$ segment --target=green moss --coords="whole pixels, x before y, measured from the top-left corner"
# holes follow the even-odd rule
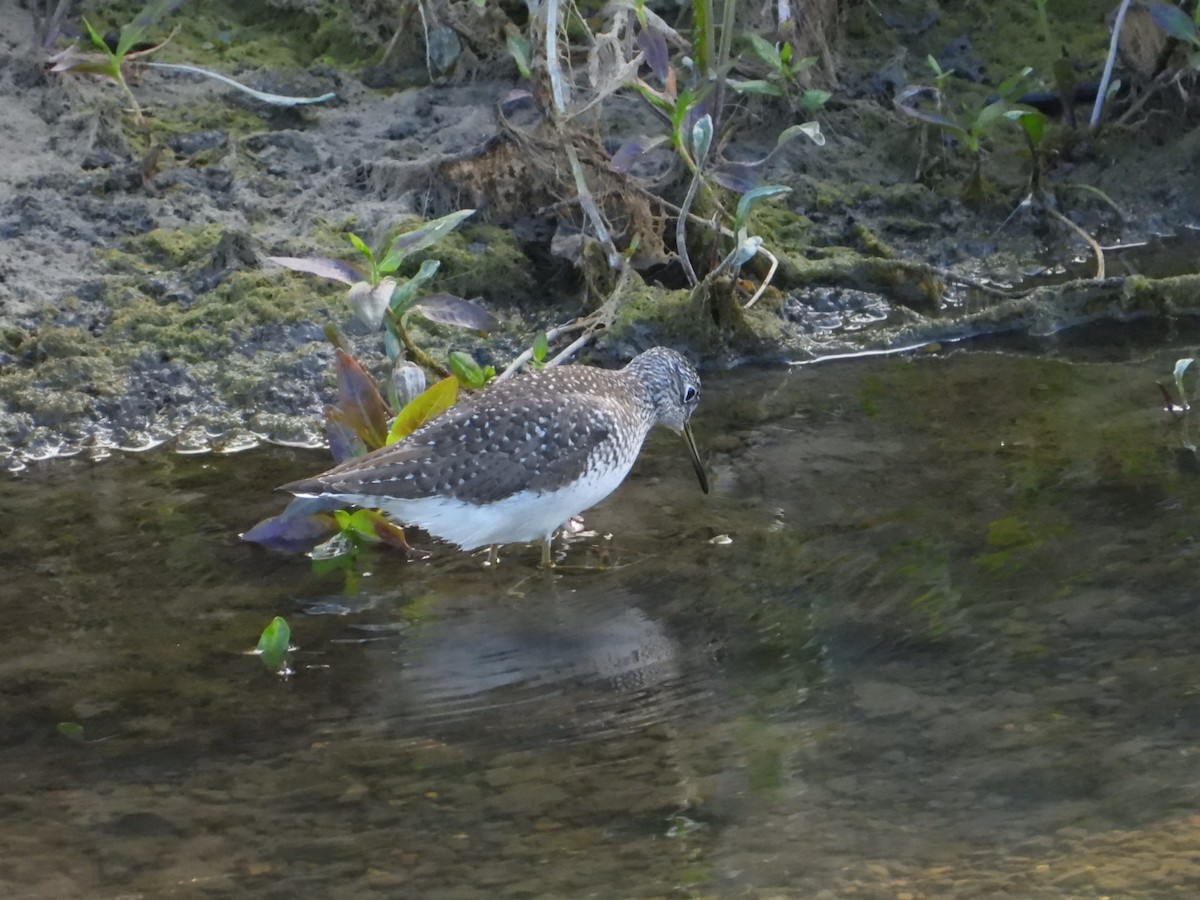
[[[216,223],[196,228],[192,227],[180,229],[158,229],[126,239],[121,243],[126,255],[138,258],[144,263],[140,268],[144,271],[156,271],[164,268],[177,269],[210,257],[224,233],[224,227]],[[111,254],[105,254],[115,263],[119,258]]]
[[[715,346],[712,321],[705,322],[687,290],[671,291],[646,285],[640,278],[632,278],[623,293],[609,332],[616,339],[629,339],[649,332],[655,341],[674,346],[711,347]]]
[[[540,291],[535,280],[531,263],[510,231],[484,223],[467,223],[448,235],[426,251],[411,258],[399,272],[406,277],[415,274],[424,259],[438,259],[441,265],[431,287],[432,291],[442,291],[469,298],[480,296],[498,303],[521,303]],[[416,228],[420,223],[413,223],[395,230],[397,235]]]
[[[762,237],[767,246],[784,252],[797,253],[812,244],[813,223],[808,217],[793,211],[782,204],[762,204],[751,213],[748,225],[749,232]]]

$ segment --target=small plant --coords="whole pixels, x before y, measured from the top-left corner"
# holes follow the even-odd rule
[[[340,345],[337,350],[338,403],[326,410],[326,428],[330,450],[336,463],[403,439],[452,406],[458,398],[458,378],[448,376],[425,389],[423,375],[411,387],[413,393],[393,416],[375,380]],[[324,500],[296,497],[281,514],[262,520],[242,535],[241,539],[285,552],[309,552],[315,575],[340,571],[349,579],[354,578],[354,566],[362,550],[382,544],[408,551],[404,531],[376,510],[362,509],[351,512],[341,508],[331,508]]]
[[[797,58],[793,43],[786,41],[774,44],[754,32],[747,35],[751,52],[769,69],[765,80],[728,80],[730,87],[741,93],[755,93],[782,98],[790,105],[810,115],[819,111],[832,96],[831,92],[802,86],[803,76],[817,63],[817,57],[813,56]]]
[[[154,68],[186,72],[217,80],[264,102],[275,105],[290,106],[320,103],[333,99],[336,95],[332,93],[310,98],[290,97],[255,90],[223,75],[203,68],[181,64],[151,62],[143,59],[165,46],[175,34],[175,29],[162,41],[151,43],[146,38],[162,18],[181,5],[182,0],[152,0],[133,21],[122,27],[115,41],[110,45],[86,17],[82,19],[92,50],[81,50],[73,44],[49,57],[49,71],[57,73],[71,73],[95,75],[116,83],[125,94],[136,122],[142,126],[146,125],[143,111],[128,83],[132,73],[139,67]]]
[[[356,317],[370,328],[385,328],[385,350],[393,365],[399,364],[407,352],[415,361],[443,375],[449,370],[430,358],[413,343],[407,327],[407,319],[414,314],[439,324],[485,332],[493,330],[497,324],[495,317],[470,301],[446,293],[422,295],[421,291],[439,269],[441,263],[435,259],[424,260],[415,276],[401,280],[395,276],[410,257],[436,244],[475,211],[467,208],[439,218],[397,237],[387,246],[374,252],[358,234],[347,233],[346,238],[360,256],[361,266],[322,257],[267,257],[270,261],[289,269],[348,284],[347,298]]]
[[[712,65],[714,78],[680,88],[680,75],[670,61],[664,31],[647,19],[635,38],[657,87],[634,73],[628,82],[669,126],[666,136],[627,142],[612,155],[608,169],[627,175],[640,156],[667,142],[692,177],[676,218],[675,246],[685,275],[693,287],[700,282],[688,252],[688,227],[694,204],[715,210],[726,223],[734,218],[724,211],[714,190],[718,186],[742,195],[759,188],[755,171],[792,139],[803,134],[819,146],[825,143],[818,123],[810,121],[783,129],[771,154],[754,162],[730,162],[719,157],[717,135],[722,80],[728,53],[726,29],[732,26],[728,16],[722,32],[722,39]],[[749,244],[739,232],[741,222],[720,231],[735,242],[732,251],[719,250],[725,261],[704,273],[707,278],[720,273],[733,258],[743,257],[743,262],[761,252],[770,259],[772,275],[778,262],[757,238]],[[759,93],[772,93],[769,83],[728,81],[730,87],[752,92],[756,83],[769,85]],[[756,198],[786,193],[787,188],[770,186]],[[750,304],[771,281],[769,275]],[[697,62],[692,75],[705,69]]]
[[[945,79],[950,73],[943,73],[936,61],[932,61],[937,86],[919,85],[911,86],[897,95],[893,103],[900,112],[934,126],[959,139],[971,160],[971,172],[965,194],[970,200],[982,199],[987,190],[982,174],[983,139],[999,124],[1009,120],[1006,115],[1011,109],[1025,79],[1033,72],[1028,66],[1002,82],[998,90],[998,96],[973,111],[965,108],[961,116],[955,117],[947,111],[944,96]],[[921,97],[932,97],[934,105],[933,112],[917,105]]]

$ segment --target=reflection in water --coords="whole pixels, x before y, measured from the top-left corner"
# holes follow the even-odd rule
[[[1200,488],[1153,389],[1179,354],[1166,351],[1139,362],[1082,364],[985,354],[881,360],[716,378],[696,423],[719,479],[711,497],[698,497],[674,440],[655,438],[623,488],[587,519],[601,537],[575,541],[568,562],[612,558],[611,570],[549,575],[532,570],[538,551],[511,549],[498,573],[446,547],[417,563],[379,556],[351,594],[309,574],[306,560],[267,555],[235,535],[280,504],[270,487],[313,468],[312,458],[278,450],[218,460],[156,455],[55,463],[3,484],[6,627],[0,637],[0,778],[6,786],[0,829],[0,896],[406,897],[895,896],[1177,897],[1200,881],[1195,764],[1200,728],[1195,579]],[[274,614],[292,624],[295,677],[280,681],[243,653]],[[55,730],[63,721],[83,727],[76,740]]]

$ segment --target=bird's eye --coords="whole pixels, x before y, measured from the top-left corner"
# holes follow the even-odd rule
[[[683,398],[685,403],[692,403],[698,399],[698,391],[693,385],[686,385]]]

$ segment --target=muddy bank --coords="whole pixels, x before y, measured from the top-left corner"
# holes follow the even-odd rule
[[[175,14],[183,28],[161,58],[212,66],[263,90],[309,96],[336,91],[332,103],[299,109],[267,107],[190,76],[152,70],[132,87],[148,114],[146,129],[134,128],[114,85],[47,73],[31,15],[13,0],[0,0],[7,30],[0,86],[7,99],[0,132],[0,452],[10,465],[51,455],[173,442],[181,449],[237,449],[261,440],[318,444],[321,412],[333,386],[325,325],[338,326],[369,365],[382,370],[382,341],[352,318],[340,286],[278,270],[264,256],[346,256],[345,231],[380,239],[404,222],[476,207],[477,215],[431,254],[443,261],[434,289],[477,299],[502,321],[493,336],[421,326],[414,336],[437,357],[460,349],[499,369],[544,329],[596,310],[613,288],[612,273],[577,240],[583,221],[536,101],[510,97],[521,83],[511,58],[487,37],[504,34],[505,12],[452,21],[461,44],[453,65],[430,80],[425,48],[385,22],[371,32],[360,19],[194,2]],[[688,346],[712,367],[753,359],[803,359],[1016,329],[1047,332],[1098,319],[1194,314],[1194,279],[1092,278],[1094,262],[1081,235],[1045,216],[1013,212],[1027,192],[1032,162],[1017,128],[988,133],[980,171],[988,190],[980,203],[963,201],[976,165],[953,135],[900,114],[891,103],[899,90],[931,80],[926,54],[956,73],[944,83],[948,113],[966,120],[1011,72],[1030,65],[1029,88],[1044,87],[1055,57],[1066,47],[1083,82],[1097,73],[1107,45],[1107,26],[1091,4],[1059,4],[1044,34],[1028,3],[997,4],[984,18],[899,0],[840,9],[827,5],[825,29],[806,38],[819,58],[810,80],[832,94],[816,113],[827,142],[792,141],[761,168],[761,179],[793,190],[756,211],[750,225],[781,262],[770,287],[753,309],[743,310],[750,288],[722,283],[702,295],[688,290],[676,260],[668,204],[681,202],[687,181],[668,149],[646,154],[634,181],[622,181],[598,163],[588,170],[626,248],[639,236],[629,277],[589,352],[597,362],[614,362],[653,342]],[[1186,227],[1197,210],[1194,183],[1189,98],[1162,94],[1131,121],[1091,139],[1057,119],[1049,125],[1040,176],[1080,230],[1110,244]],[[660,127],[634,92],[623,89],[578,121],[577,141],[601,162],[624,141]],[[783,124],[809,116],[753,96],[739,98],[723,157],[742,162],[766,156]],[[1020,292],[1025,275],[1049,268],[1067,283]],[[751,286],[768,274],[757,259],[743,273]],[[1123,59],[1126,82],[1153,78]],[[121,16],[100,8],[96,20],[119,26]]]

